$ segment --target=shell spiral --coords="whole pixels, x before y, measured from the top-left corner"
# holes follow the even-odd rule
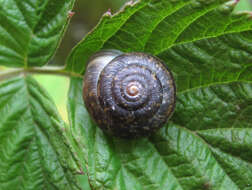
[[[94,121],[106,132],[118,137],[127,138],[132,138],[144,136],[148,136],[161,127],[166,122],[173,112],[175,105],[176,91],[174,81],[171,73],[161,60],[153,56],[142,53],[128,53],[124,54],[115,50],[109,50],[96,53],[90,60],[84,78],[83,98],[86,106]]]

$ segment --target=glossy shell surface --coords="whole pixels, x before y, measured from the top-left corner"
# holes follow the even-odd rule
[[[171,73],[161,60],[153,56],[142,53],[129,53],[123,54],[122,52],[114,50],[108,50],[106,51],[99,52],[92,57],[89,62],[84,78],[83,96],[85,104],[90,114],[99,127],[107,133],[111,134],[117,137],[128,138],[133,138],[146,136],[150,135],[163,126],[172,114],[175,106],[176,92],[175,84]]]

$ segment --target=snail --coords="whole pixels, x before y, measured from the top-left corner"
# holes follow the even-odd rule
[[[103,50],[93,55],[89,60],[84,77],[83,88],[83,98],[87,109],[92,118],[101,129],[114,136],[124,138],[128,138],[147,137],[163,126],[172,114],[175,106],[176,92],[176,88],[172,74],[162,61],[156,57],[143,53],[123,53],[117,50]]]

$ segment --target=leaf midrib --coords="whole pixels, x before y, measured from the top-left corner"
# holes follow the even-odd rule
[[[34,30],[37,26],[43,16],[44,11],[41,12],[38,18],[32,28],[29,27],[29,24],[26,19],[22,10],[19,6],[17,2],[16,1],[18,0],[12,0],[16,3],[15,4],[19,11],[22,15],[27,26],[30,30],[29,38],[26,44],[25,52],[23,56],[23,62],[24,68],[28,68],[29,67],[28,63],[28,59],[29,51],[30,44],[33,38],[33,36],[37,36],[36,35],[34,32]],[[50,0],[47,0],[45,4],[43,5],[44,9],[48,4]],[[68,2],[64,2],[64,4],[66,3],[70,3]],[[55,18],[49,18],[52,20]],[[35,9],[38,8],[37,6]],[[64,27],[63,30],[61,31],[64,31]],[[64,7],[63,5],[62,7]]]
[[[36,138],[38,138],[36,130],[36,128],[46,137],[47,141],[51,147],[52,151],[53,149],[54,154],[56,157],[60,167],[63,170],[61,171],[65,171],[64,167],[61,164],[61,162],[58,157],[59,156],[57,152],[55,151],[55,147],[52,145],[50,140],[43,130],[40,126],[40,124],[36,122],[36,121],[33,116],[32,111],[32,106],[30,100],[30,99],[34,97],[31,94],[29,90],[28,83],[26,75],[23,80],[24,80],[25,88],[25,90],[27,94],[28,109],[30,113],[32,121],[34,124],[34,133],[36,136]],[[44,181],[46,181],[52,185],[56,190],[58,188],[52,183],[50,179],[45,176],[47,176],[45,173],[43,165],[40,158],[40,160],[39,161],[41,166],[40,166],[42,170],[44,178]],[[36,144],[38,148],[38,152],[41,158],[43,157],[40,150],[41,149],[37,143]],[[69,181],[67,174],[66,176],[64,172],[64,177],[69,184],[71,184],[70,179]],[[42,109],[43,107],[39,101],[37,101],[41,107]],[[30,85],[32,85],[31,83]]]
[[[36,22],[32,28],[29,27],[29,24],[26,19],[22,10],[19,6],[17,2],[16,1],[18,0],[12,0],[16,3],[15,4],[19,11],[22,15],[27,26],[30,30],[29,39],[27,43],[27,45],[25,51],[23,65],[24,63],[24,68],[28,68],[28,56],[30,44],[32,40],[32,38],[35,34],[34,35],[34,30],[36,26],[40,20],[43,14],[41,13],[38,20]],[[47,0],[46,4],[44,5],[46,6],[48,4],[49,0]]]

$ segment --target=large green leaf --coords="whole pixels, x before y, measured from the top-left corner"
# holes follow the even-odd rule
[[[201,189],[226,190],[252,189],[251,157],[252,153],[252,116],[252,21],[250,13],[233,14],[232,11],[237,1],[198,0],[184,1],[141,0],[134,4],[127,5],[124,10],[112,17],[108,14],[104,15],[97,27],[80,42],[71,53],[67,62],[67,70],[78,73],[83,73],[90,55],[103,48],[115,48],[126,52],[137,51],[149,52],[163,59],[171,69],[175,77],[178,91],[177,96],[177,105],[173,117],[158,133],[149,138],[127,141],[108,136],[101,131],[90,118],[85,108],[82,98],[82,79],[72,78],[69,94],[69,103],[68,107],[71,131],[74,140],[72,144],[83,166],[86,166],[91,186],[95,189],[155,189],[159,190],[170,189],[192,190]]]
[[[45,0],[41,1],[35,0],[0,0],[0,64],[2,65],[14,67],[24,67],[45,65],[54,53],[63,35],[67,23],[68,11],[72,9],[74,0]]]
[[[79,170],[70,150],[68,143],[62,134],[65,129],[63,121],[59,117],[54,104],[45,92],[30,76],[25,78],[16,78],[5,82],[0,85],[0,113],[1,117],[0,126],[0,190],[7,190],[64,190],[81,189],[75,176]]]
[[[197,74],[201,72],[201,68],[197,68],[196,73],[184,73],[192,70],[193,62],[201,63],[203,58],[208,58],[209,62],[213,59],[218,58],[218,56],[227,50],[234,50],[228,53],[233,62],[238,55],[251,52],[251,44],[248,44],[251,34],[245,31],[250,31],[252,27],[251,15],[247,13],[232,14],[232,11],[237,1],[229,1],[223,4],[224,0],[191,0],[187,1],[181,0],[169,1],[163,0],[159,1],[155,0],[142,0],[133,5],[129,4],[125,7],[124,11],[112,16],[105,14],[96,28],[79,43],[73,50],[68,58],[66,69],[79,73],[84,73],[89,56],[103,48],[113,48],[121,50],[125,52],[139,51],[148,52],[164,59],[170,65],[180,62],[184,63],[189,54],[191,56],[182,72],[180,67],[181,76],[177,76],[177,69],[173,70],[177,77],[198,77]],[[207,62],[204,66],[208,73],[209,70]],[[233,42],[235,49],[229,49]],[[184,64],[175,64],[179,67],[184,66]],[[234,42],[225,39],[231,37]],[[230,62],[223,56],[224,61]],[[240,45],[244,48],[237,49]],[[180,53],[181,48],[185,49]],[[201,50],[202,46],[206,49]],[[211,67],[216,65],[210,64]],[[216,48],[212,45],[216,44]],[[197,56],[194,59],[193,55]]]
[[[93,123],[89,117],[82,100],[82,80],[78,79],[72,79],[69,97],[69,109],[73,135],[76,140],[74,144],[79,155],[82,160],[82,164],[87,166],[88,173],[91,184],[94,189],[168,189],[182,189],[186,190],[205,189],[223,190],[230,189],[234,190],[245,189],[252,189],[252,168],[251,164],[252,152],[252,119],[251,115],[252,111],[252,83],[247,83],[237,82],[226,84],[222,84],[199,88],[178,94],[177,108],[170,122],[155,135],[148,139],[140,139],[128,141],[115,138],[106,135]]]

